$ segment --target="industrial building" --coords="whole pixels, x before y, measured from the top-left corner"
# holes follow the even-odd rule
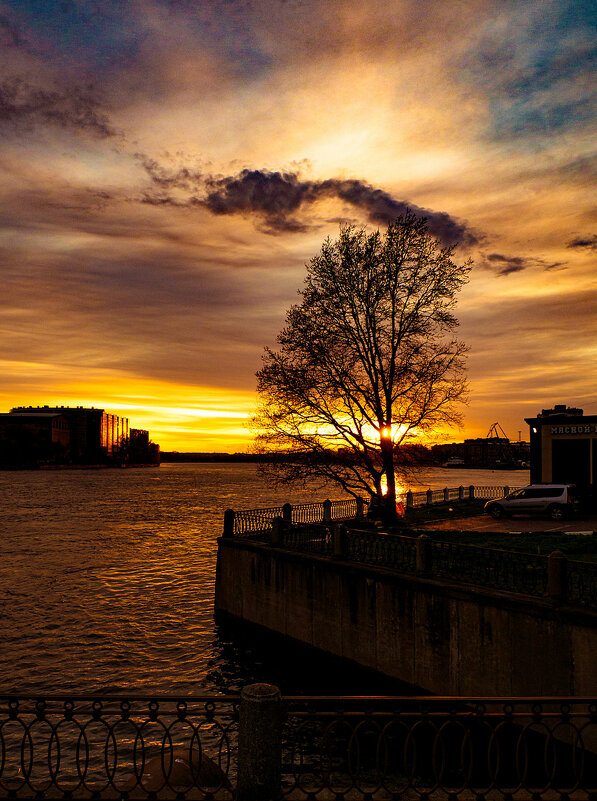
[[[127,418],[123,418],[107,413],[102,409],[79,407],[58,407],[45,406],[41,407],[17,407],[12,409],[10,414],[16,417],[20,417],[25,415],[54,414],[60,415],[68,421],[70,437],[69,451],[70,459],[73,463],[91,464],[104,462],[106,457],[111,458],[118,455],[118,451],[127,444],[129,433],[129,422]]]
[[[70,426],[66,415],[49,411],[31,411],[20,414],[4,413],[0,415],[0,465],[7,466],[13,465],[22,466],[44,462],[64,461],[70,457]]]
[[[531,458],[531,483],[572,483],[583,488],[597,488],[597,415],[585,416],[582,409],[568,407],[562,404],[550,409],[545,409],[534,418],[524,418],[530,428]]]
[[[160,465],[160,447],[150,440],[148,430],[130,429],[128,418],[116,416],[98,408],[57,406],[15,407],[10,413],[0,414],[0,467],[27,467],[93,465],[117,466],[138,465]]]
[[[511,441],[506,435],[499,423],[493,423],[486,437],[464,439],[465,442],[433,445],[431,449],[434,458],[445,463],[448,467],[457,467],[514,469],[528,466],[530,455],[530,446],[528,442],[520,441]]]

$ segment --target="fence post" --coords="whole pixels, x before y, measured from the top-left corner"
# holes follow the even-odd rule
[[[503,489],[504,497],[505,497],[510,493],[510,489],[509,486],[504,486]]]
[[[413,508],[414,506],[414,498],[413,494],[411,490],[407,490],[409,491],[406,494],[406,504],[407,508]]]
[[[284,520],[281,516],[276,516],[272,522],[272,536],[271,545],[279,547],[283,545],[283,538]]]
[[[475,489],[474,485],[470,485],[469,488],[469,498],[471,499],[475,499]]]
[[[360,520],[364,518],[364,501],[362,497],[358,497],[356,500],[357,509],[356,518]]]
[[[327,499],[323,501],[323,518],[324,522],[331,522],[331,512],[332,504],[331,500]]]
[[[431,571],[432,561],[431,540],[426,534],[420,534],[416,540],[416,573],[421,574],[429,574]]]
[[[426,504],[430,506],[433,502],[433,493],[431,489],[428,489],[426,493]]]
[[[292,523],[292,505],[289,503],[285,503],[282,508],[282,517],[285,522]]]
[[[444,503],[448,503],[449,501],[449,488],[445,487],[443,491],[443,497]]]
[[[333,556],[336,558],[342,558],[344,555],[344,548],[346,528],[343,524],[334,525],[332,534],[333,538]]]
[[[548,556],[548,570],[547,593],[552,600],[564,601],[567,596],[567,559],[561,552],[556,550]]]
[[[235,516],[235,511],[232,509],[227,509],[224,514],[224,526],[223,537],[228,538],[234,538]]]
[[[464,496],[465,490],[463,486],[461,484],[458,489],[459,496],[459,500],[464,500]]]
[[[259,683],[246,686],[242,689],[239,713],[237,800],[242,801],[278,801],[281,794],[281,743],[282,703],[280,690],[272,685]]]

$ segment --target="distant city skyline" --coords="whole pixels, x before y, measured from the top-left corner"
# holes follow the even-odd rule
[[[267,0],[131,0],[125,3],[102,0],[0,0],[0,268],[3,276],[0,297],[0,409],[41,404],[97,406],[134,419],[165,451],[245,451],[252,441],[246,424],[256,404],[255,379],[264,346],[272,347],[303,282],[306,263],[344,223],[380,228],[407,207],[428,217],[431,232],[447,244],[457,244],[456,261],[475,260],[470,282],[461,295],[456,313],[462,324],[457,335],[469,345],[470,400],[463,430],[449,432],[448,441],[484,435],[497,420],[512,440],[529,438],[524,418],[560,403],[597,413],[597,351],[595,75],[597,19],[593,3],[571,0],[462,2]]]

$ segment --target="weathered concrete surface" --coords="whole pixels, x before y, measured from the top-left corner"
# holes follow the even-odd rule
[[[597,691],[597,614],[557,606],[547,600],[437,581],[324,557],[299,554],[240,539],[220,539],[219,544],[216,589],[216,612],[253,623],[437,694],[500,696],[594,695]]]

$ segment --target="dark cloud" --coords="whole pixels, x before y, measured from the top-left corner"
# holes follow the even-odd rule
[[[371,222],[387,224],[408,211],[414,212],[417,217],[423,217],[427,219],[429,232],[446,244],[464,244],[471,245],[477,243],[477,238],[461,223],[457,221],[445,212],[437,212],[428,210],[402,200],[397,200],[386,192],[359,180],[345,180],[339,181],[334,179],[321,182],[320,188],[323,194],[336,194],[340,199],[366,211]]]
[[[485,258],[492,268],[496,270],[499,275],[506,275],[524,270],[524,269],[529,266],[529,262],[521,257],[508,257],[501,254],[494,253],[489,255]]]
[[[524,270],[531,267],[539,267],[546,271],[562,268],[566,267],[566,262],[547,262],[543,259],[535,257],[506,256],[502,254],[492,253],[487,255],[483,254],[482,260],[479,266],[486,269],[494,271],[500,276],[504,276]]]
[[[578,249],[588,249],[592,250],[597,251],[597,235],[593,235],[586,237],[578,237],[574,239],[567,243],[567,248]]]
[[[153,183],[162,190],[195,190],[196,194],[184,198],[163,192],[156,194],[146,193],[142,201],[156,205],[201,205],[215,215],[252,214],[262,218],[265,230],[271,234],[306,231],[309,226],[294,216],[304,207],[322,198],[337,198],[365,212],[368,220],[375,224],[388,224],[408,211],[427,219],[429,232],[447,245],[463,243],[469,245],[477,243],[475,235],[463,224],[444,212],[435,212],[395,198],[385,191],[358,179],[328,179],[320,181],[302,180],[298,173],[245,169],[233,176],[204,176],[184,168],[169,172],[155,161],[140,156],[142,163]]]
[[[264,218],[267,228],[272,233],[299,231],[306,230],[307,226],[292,218],[302,205],[311,203],[317,199],[317,183],[300,180],[297,174],[245,169],[236,176],[207,179],[208,192],[204,200],[205,207],[215,215],[240,214],[256,214]]]
[[[34,86],[22,79],[12,78],[0,82],[0,123],[10,123],[26,127],[38,124],[48,124],[70,129],[81,130],[100,138],[114,137],[117,132],[112,126],[92,86],[71,86],[68,90],[60,89],[51,90]]]

